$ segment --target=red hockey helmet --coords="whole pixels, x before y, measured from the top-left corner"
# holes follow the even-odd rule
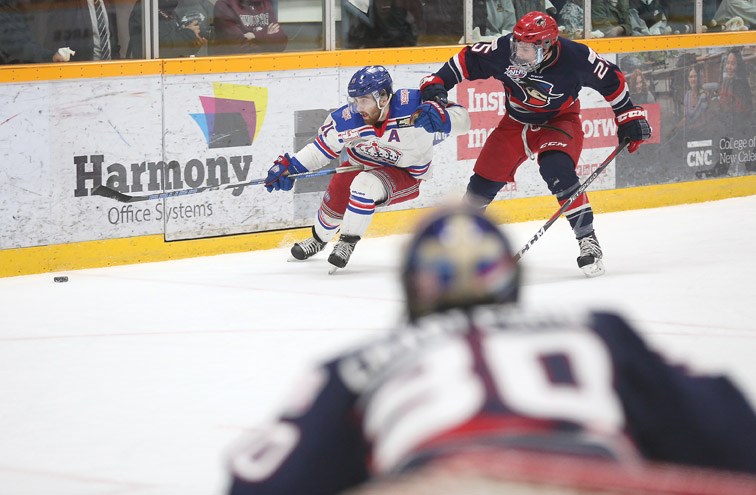
[[[515,25],[510,43],[511,47],[511,54],[510,59],[512,63],[524,71],[529,72],[538,68],[548,53],[550,48],[558,42],[558,36],[559,32],[557,23],[550,15],[535,10],[523,16]]]
[[[542,12],[534,11],[526,14],[516,23],[513,32],[513,36],[515,40],[538,45],[543,45],[544,51],[557,43],[559,32],[557,22],[550,16]]]

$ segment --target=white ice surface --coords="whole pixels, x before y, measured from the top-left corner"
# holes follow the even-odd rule
[[[402,299],[397,274],[399,252],[407,236],[362,240],[347,269],[329,277],[324,254],[306,263],[286,263],[288,248],[179,261],[67,272],[69,283],[52,283],[55,273],[0,279],[0,495],[180,495],[221,494],[225,486],[224,454],[245,428],[255,427],[275,412],[297,376],[318,358],[327,356],[356,341],[382,333],[401,317]],[[606,276],[586,280],[575,264],[577,246],[565,220],[558,221],[523,258],[526,274],[523,301],[527,306],[566,307],[576,305],[615,309],[629,317],[656,347],[673,361],[685,361],[693,370],[728,373],[756,404],[756,196],[693,205],[597,215],[595,226],[605,254]],[[517,247],[521,246],[543,223],[539,221],[506,226]]]

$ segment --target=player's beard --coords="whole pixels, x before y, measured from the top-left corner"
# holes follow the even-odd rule
[[[369,125],[375,125],[378,121],[378,119],[380,115],[380,110],[379,110],[371,115],[370,113],[366,112],[362,112],[361,115],[362,116],[365,123]]]

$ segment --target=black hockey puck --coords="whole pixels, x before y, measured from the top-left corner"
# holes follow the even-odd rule
[[[68,276],[55,276],[53,280],[57,283],[68,282]]]

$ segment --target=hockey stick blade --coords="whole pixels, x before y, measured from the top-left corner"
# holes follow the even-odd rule
[[[629,139],[624,139],[606,158],[597,168],[592,174],[588,176],[584,182],[550,218],[530,239],[523,248],[514,255],[514,260],[519,261],[526,251],[527,252],[536,241],[538,241],[551,226],[572,204],[590,185],[630,142]]]
[[[190,189],[174,191],[169,191],[146,195],[131,195],[120,192],[108,186],[102,185],[98,185],[92,190],[92,194],[126,203],[165,199],[196,194],[212,190],[242,188],[254,185],[264,184],[266,179],[256,179],[243,183],[231,184],[215,186],[206,186]],[[339,167],[334,169],[320,170],[289,175],[293,179],[299,179],[316,177],[329,175],[337,173],[343,173],[363,170],[362,166],[352,165],[353,166]]]

